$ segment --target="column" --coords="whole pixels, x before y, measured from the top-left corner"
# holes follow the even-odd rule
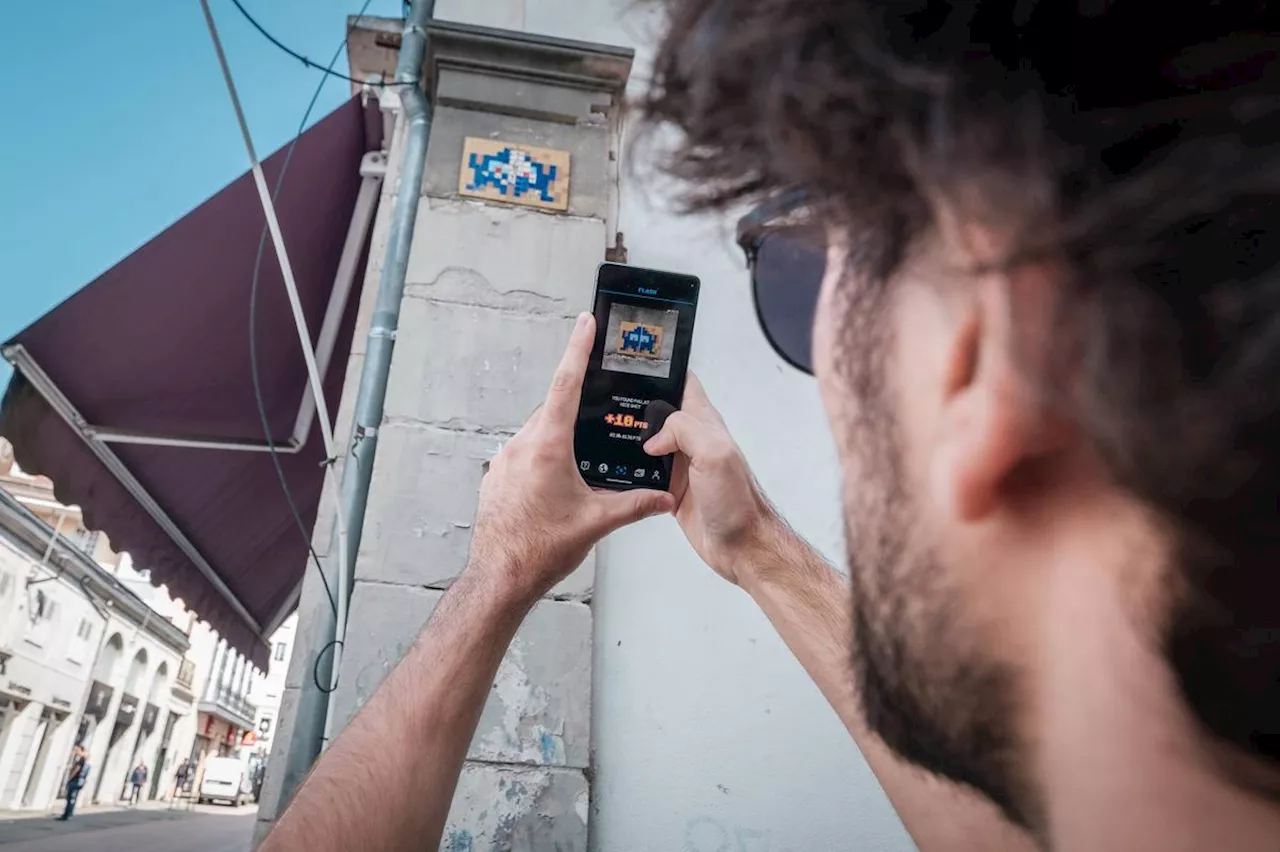
[[[596,269],[613,239],[604,222],[613,196],[614,109],[630,69],[630,51],[495,30],[478,30],[437,23],[429,32],[428,82],[435,108],[425,178],[359,561],[334,712],[344,724],[369,697],[387,661],[409,647],[432,608],[465,564],[483,465],[541,402],[578,313],[590,308]],[[500,837],[518,838],[516,849],[586,850],[589,786],[593,556],[568,580],[535,607],[506,655],[469,752],[446,830],[443,848],[496,848]],[[536,187],[503,193],[486,180],[485,164],[509,158],[518,150],[539,176]]]
[[[430,28],[425,80],[434,109],[426,172],[414,238],[355,582],[338,686],[331,698],[336,721],[344,726],[415,637],[450,582],[464,566],[484,465],[541,401],[578,313],[590,309],[596,268],[615,239],[605,222],[615,200],[618,106],[631,68],[631,50],[436,21]],[[441,848],[585,851],[589,808],[593,556],[534,608],[505,657],[469,752]],[[328,653],[329,636],[319,634],[310,615],[330,605],[310,568],[299,605],[300,618],[255,833],[259,841],[307,769],[289,756],[318,740],[321,714],[314,713],[310,680],[317,653]],[[346,442],[394,200],[402,137],[391,148],[335,437]],[[504,197],[469,167],[505,150],[523,150],[541,169],[537,187]],[[322,495],[313,541],[330,576],[334,575],[333,494]]]

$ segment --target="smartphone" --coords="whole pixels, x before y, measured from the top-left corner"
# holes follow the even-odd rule
[[[622,490],[634,488],[669,490],[673,457],[651,457],[642,450],[642,439],[657,432],[666,415],[682,404],[700,284],[694,276],[607,263],[598,268],[594,301],[596,336],[584,382],[575,431],[575,457],[582,476],[592,486]]]

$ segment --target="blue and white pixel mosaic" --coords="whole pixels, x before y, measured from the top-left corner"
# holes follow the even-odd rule
[[[557,169],[555,165],[546,165],[530,157],[528,153],[517,148],[507,147],[496,153],[480,156],[475,153],[470,153],[468,165],[472,172],[472,177],[466,188],[471,191],[477,191],[487,186],[495,189],[503,195],[518,198],[535,191],[543,202],[550,203],[556,201],[550,187],[556,179]]]

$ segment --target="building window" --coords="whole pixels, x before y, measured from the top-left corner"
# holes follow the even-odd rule
[[[188,659],[183,659],[180,665],[176,680],[179,685],[189,691],[193,685],[195,669],[195,662]]]
[[[34,595],[29,600],[29,618],[31,626],[26,638],[28,642],[42,648],[47,643],[58,608],[56,602],[41,589],[37,589]]]
[[[287,651],[287,643],[281,642],[275,643],[274,654],[274,661],[284,661]]]
[[[67,657],[73,663],[82,663],[93,635],[93,624],[87,619],[81,618],[75,636],[69,643]]]

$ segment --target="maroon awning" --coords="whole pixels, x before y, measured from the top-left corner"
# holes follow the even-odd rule
[[[251,174],[245,174],[6,343],[7,358],[18,352],[35,364],[89,425],[133,432],[262,442],[264,436],[251,381],[248,328],[251,278],[264,220]],[[16,367],[0,409],[0,432],[13,443],[16,460],[25,470],[52,478],[59,501],[81,506],[87,527],[104,531],[116,549],[124,551],[264,671],[268,652],[262,635],[289,605],[306,568],[308,552],[267,453],[121,443],[108,445],[257,625],[245,618],[83,438],[50,403],[48,391]],[[308,130],[299,140],[276,204],[313,342],[325,313],[360,184],[361,156],[380,145],[381,123],[375,100],[365,107],[357,96]],[[274,442],[287,443],[306,384],[306,371],[279,268],[268,240],[261,267],[257,304],[259,374]],[[278,456],[308,532],[314,524],[322,485],[324,453],[316,421],[301,452]],[[337,411],[365,263],[361,257],[355,292],[348,301],[324,385],[331,414]],[[263,163],[268,185],[274,187],[285,155],[283,148]]]

